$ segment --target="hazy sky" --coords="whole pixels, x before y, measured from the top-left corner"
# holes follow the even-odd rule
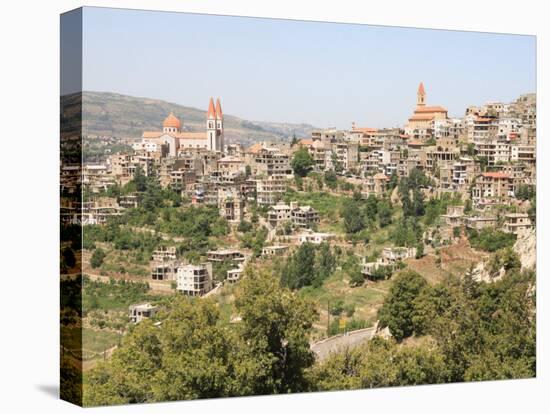
[[[259,121],[305,122],[321,127],[349,128],[353,120],[360,126],[381,127],[402,126],[414,108],[418,83],[423,80],[427,94],[427,104],[447,106],[450,116],[463,116],[466,106],[496,100],[507,102],[536,89],[535,36],[525,36],[398,28],[375,26],[229,17],[95,8],[85,8],[83,21],[84,57],[83,89],[87,90],[106,91],[161,99],[206,110],[209,96],[221,96],[224,113]]]

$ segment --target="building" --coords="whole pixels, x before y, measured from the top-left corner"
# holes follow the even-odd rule
[[[157,249],[153,251],[152,258],[153,261],[158,262],[164,262],[176,260],[176,247],[172,246],[167,247],[163,246],[162,246]]]
[[[478,175],[472,190],[472,199],[475,201],[481,201],[485,199],[496,199],[501,200],[508,199],[513,192],[512,179],[510,175],[500,172],[487,172]]]
[[[260,205],[273,205],[281,199],[287,188],[287,179],[286,175],[271,175],[264,178],[260,178],[256,180],[256,191],[257,203]]]
[[[416,255],[416,248],[412,247],[413,248],[401,247],[387,247],[382,249],[381,256],[381,263],[385,265],[391,264],[395,264],[397,262],[410,258],[414,258]]]
[[[318,224],[320,220],[319,215],[316,210],[309,206],[300,206],[292,209],[291,214],[291,219],[292,223],[295,227],[304,228],[310,228]]]
[[[142,140],[141,145],[148,149],[158,151],[162,145],[167,145],[168,149],[168,155],[172,157],[176,157],[181,149],[202,149],[217,152],[223,152],[224,146],[224,134],[223,115],[221,107],[220,99],[218,98],[215,105],[212,97],[210,98],[206,121],[206,132],[192,132],[183,130],[183,123],[171,112],[165,119],[162,124],[162,130],[158,131],[144,131],[142,135]]]
[[[298,202],[290,202],[290,205],[280,201],[278,203],[271,207],[268,212],[267,219],[272,228],[280,227],[286,223],[292,223],[295,227],[304,228],[309,228],[320,222],[319,215],[316,210],[309,206],[298,206]]]
[[[218,188],[217,200],[220,216],[231,222],[241,222],[244,216],[245,203],[244,199],[236,187],[231,187],[229,188]]]
[[[271,246],[267,246],[262,249],[262,256],[266,257],[269,256],[281,256],[285,255],[288,250],[288,246],[282,245],[273,245]]]
[[[472,216],[464,218],[464,223],[467,229],[480,230],[487,227],[492,227],[496,226],[497,222],[496,217],[486,216]]]
[[[447,225],[453,227],[462,225],[462,220],[464,216],[464,205],[448,205],[446,214],[442,215]]]
[[[292,175],[292,169],[290,165],[290,156],[277,147],[263,143],[257,143],[246,150],[245,157],[245,164],[249,166],[252,176]]]
[[[154,317],[157,312],[158,308],[157,306],[154,306],[149,303],[143,303],[139,304],[134,304],[129,306],[129,318],[131,323],[140,323],[143,319],[148,318]]]
[[[201,296],[203,295],[212,289],[212,282],[213,278],[212,271],[212,263],[203,263],[205,264],[195,265],[190,264],[178,266],[176,275],[177,285],[176,290],[188,296]]]
[[[207,252],[208,262],[221,262],[230,261],[241,262],[245,261],[245,256],[241,251],[233,249],[224,249],[220,250],[212,250]]]
[[[416,139],[424,140],[433,136],[433,122],[436,120],[447,119],[447,109],[440,106],[426,106],[426,93],[422,81],[419,85],[417,93],[417,104],[413,114],[409,119],[405,129],[405,133]]]
[[[242,275],[244,272],[244,268],[241,263],[240,265],[236,268],[228,270],[226,280],[230,283],[234,283],[241,279]]]
[[[525,232],[525,231],[530,230],[533,226],[528,214],[524,213],[510,213],[505,215],[504,220],[503,231],[509,233],[513,234],[518,235]]]
[[[328,242],[336,236],[332,233],[325,233],[309,231],[306,231],[296,236],[299,244],[309,243],[316,244],[320,244],[324,242]]]

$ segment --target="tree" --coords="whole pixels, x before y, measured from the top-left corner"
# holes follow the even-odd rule
[[[62,255],[65,265],[69,268],[73,268],[76,264],[76,258],[73,251],[71,247],[65,247],[62,251]]]
[[[302,177],[306,176],[309,171],[313,165],[313,160],[307,149],[302,147],[295,152],[293,157],[291,161],[291,166],[295,174]]]
[[[310,243],[303,243],[289,259],[283,271],[281,278],[281,282],[282,286],[292,289],[298,289],[302,287],[311,285],[317,276],[315,263],[316,255],[315,246]]]
[[[91,256],[90,263],[93,269],[100,267],[103,263],[104,259],[106,255],[104,251],[100,248],[96,248]]]
[[[389,327],[390,331],[395,338],[399,341],[411,335],[415,332],[415,326],[413,322],[415,315],[415,300],[420,293],[427,287],[427,283],[425,279],[417,273],[412,271],[404,271],[396,276],[393,284],[390,289],[388,296],[379,311],[378,316],[382,327]]]
[[[327,186],[331,189],[336,189],[338,184],[337,177],[336,173],[333,171],[326,171],[324,174],[324,181]]]
[[[290,144],[291,147],[294,147],[299,141],[296,136],[295,132],[293,132],[293,136]]]
[[[345,199],[342,212],[342,216],[344,221],[344,226],[346,233],[351,234],[357,233],[361,231],[365,226],[363,212],[360,206],[360,202],[354,198],[350,199]]]
[[[391,224],[392,220],[392,208],[390,202],[386,200],[384,200],[379,202],[377,207],[378,213],[377,211],[380,228],[383,228]]]
[[[317,316],[313,303],[292,294],[289,290],[280,287],[276,279],[266,273],[248,273],[242,281],[236,294],[235,302],[238,312],[243,319],[239,327],[240,335],[247,345],[258,364],[265,368],[262,378],[254,384],[254,392],[260,394],[299,392],[307,390],[309,386],[305,373],[306,369],[312,366],[315,360],[309,344],[309,336],[313,322]]]

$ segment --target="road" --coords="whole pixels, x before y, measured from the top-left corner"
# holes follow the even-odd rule
[[[376,326],[354,331],[344,334],[333,336],[312,344],[311,347],[312,351],[316,354],[317,358],[321,361],[326,358],[332,353],[336,353],[344,351],[346,349],[352,349],[369,340],[373,337],[376,331]]]

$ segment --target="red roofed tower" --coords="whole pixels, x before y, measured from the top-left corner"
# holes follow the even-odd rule
[[[425,104],[425,99],[426,93],[424,87],[423,82],[420,82],[417,93],[417,106],[424,106]]]
[[[219,98],[217,99],[216,106],[214,106],[214,102],[211,96],[209,104],[207,115],[207,148],[212,151],[223,151],[224,146],[223,137],[223,116],[221,108],[221,104]]]

